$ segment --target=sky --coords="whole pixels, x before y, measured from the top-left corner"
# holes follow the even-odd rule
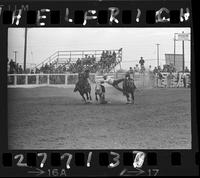
[[[146,68],[150,65],[154,68],[157,64],[157,48],[156,43],[160,44],[159,47],[159,55],[161,67],[165,62],[165,53],[174,53],[174,33],[182,33],[183,30],[186,33],[190,33],[190,28],[128,28],[28,28],[27,49],[27,66],[38,64],[47,58],[55,52],[61,50],[65,51],[76,50],[107,50],[118,49],[123,48],[122,69],[127,69],[130,67],[134,67],[138,62],[141,56],[144,58]],[[14,51],[17,51],[17,63],[23,63],[24,49],[24,36],[25,28],[8,28],[8,59],[14,59]],[[190,63],[191,47],[190,41],[185,41],[185,65],[190,68]],[[176,45],[176,54],[182,54],[182,42],[177,40]]]

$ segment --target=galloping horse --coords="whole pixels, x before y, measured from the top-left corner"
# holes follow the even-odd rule
[[[86,73],[82,73],[80,74],[79,75],[78,82],[76,84],[74,90],[74,92],[79,91],[79,92],[83,99],[86,104],[89,99],[91,101],[92,100],[91,93],[91,86],[88,81],[87,78],[87,77]],[[86,95],[87,100],[86,100],[84,95]]]
[[[124,80],[123,83],[123,94],[126,96],[127,100],[127,104],[134,103],[134,94],[136,87],[134,83],[134,80],[130,78],[130,75],[127,75]],[[130,99],[130,95],[128,94],[131,94],[131,102]]]

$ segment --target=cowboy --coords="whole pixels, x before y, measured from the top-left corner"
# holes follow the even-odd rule
[[[134,79],[131,77],[130,72],[127,72],[125,76],[125,79],[128,80],[132,80],[134,82]],[[134,84],[135,89],[136,88],[135,83]]]
[[[142,56],[139,62],[141,67],[141,70],[144,66],[145,61],[144,60]]]
[[[105,83],[109,83],[107,84],[111,85],[118,90],[122,92],[124,92],[122,91],[124,90],[117,85],[125,80],[123,79],[119,79],[115,80],[106,74],[104,74],[103,78]]]
[[[132,79],[134,79],[134,74],[135,72],[131,66],[129,69],[129,72]]]
[[[173,81],[174,76],[171,71],[167,76],[167,87],[170,88],[172,87],[172,79]]]
[[[101,92],[100,104],[106,104],[109,102],[105,100],[105,96],[106,90],[105,91],[104,81],[100,81],[100,85],[102,93]]]

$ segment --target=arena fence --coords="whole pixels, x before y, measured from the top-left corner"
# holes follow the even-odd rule
[[[22,87],[30,87],[49,86],[63,86],[67,87],[74,86],[74,85],[78,80],[78,74],[8,74],[8,78],[7,83],[8,83],[8,87],[15,87],[13,88]],[[184,80],[183,75],[182,73],[176,74],[178,73],[173,73],[173,77],[172,79],[168,79],[168,77],[169,73],[162,73],[163,78],[161,79],[156,75],[155,75],[151,72],[147,72],[145,73],[135,73],[134,76],[135,85],[139,88],[147,88],[162,87],[160,88],[169,87],[184,87]],[[102,75],[97,75],[93,73],[94,74],[90,74],[90,80],[94,83],[99,80],[100,80],[104,79]],[[111,73],[109,74],[108,74],[111,78],[116,79],[124,78],[125,74],[126,73]],[[190,88],[190,73],[187,73],[185,78],[186,86]]]
[[[172,73],[173,76],[170,80],[169,75],[169,73],[162,73],[163,78],[161,79],[160,80],[157,74],[155,77],[155,86],[163,88],[171,88],[180,87],[184,87],[184,83],[185,83],[185,87],[186,87],[190,88],[191,84],[191,78],[190,73]]]
[[[7,83],[8,83],[8,87],[20,87],[37,86],[58,86],[62,85],[65,86],[74,85],[78,80],[78,74],[8,74],[8,78]],[[95,82],[95,74],[90,74],[90,78],[92,82]]]

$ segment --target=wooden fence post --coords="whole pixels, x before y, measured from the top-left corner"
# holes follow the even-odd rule
[[[38,86],[39,82],[39,75],[36,75],[36,83]]]
[[[48,73],[47,78],[47,85],[51,84],[50,83],[49,81],[50,79],[50,75]]]
[[[66,73],[65,78],[65,85],[68,85],[68,75]]]
[[[25,75],[25,85],[29,84],[28,83],[28,75]]]
[[[14,85],[17,85],[17,77],[18,76],[14,75]]]

